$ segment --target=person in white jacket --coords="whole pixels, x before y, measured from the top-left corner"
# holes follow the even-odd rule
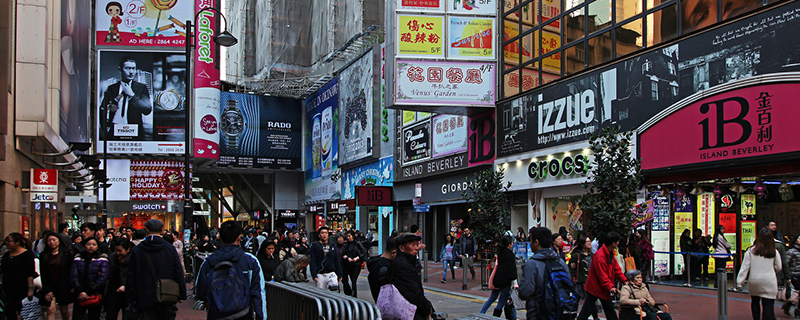
[[[754,320],[775,320],[774,305],[774,300],[778,292],[778,286],[776,273],[782,270],[782,259],[775,247],[772,234],[770,230],[765,228],[760,230],[754,245],[747,249],[740,271],[737,278],[737,288],[739,291],[747,280],[748,282],[748,290],[751,296],[751,312]]]
[[[712,256],[715,260],[715,269],[726,269],[726,263],[730,260],[731,246],[727,240],[724,236],[725,230],[724,226],[719,225],[712,241],[712,243],[714,250]]]

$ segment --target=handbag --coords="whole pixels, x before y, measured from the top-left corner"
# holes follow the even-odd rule
[[[30,301],[27,297],[22,299],[22,308],[20,311],[20,318],[23,320],[45,320],[42,307],[39,304],[39,299],[34,296]]]
[[[155,296],[156,302],[163,305],[176,305],[180,297],[179,283],[171,279],[159,279],[154,270],[152,262],[149,256],[146,252],[144,255],[147,261],[150,272],[154,280]]]
[[[395,286],[391,284],[388,284],[381,287],[379,295],[376,304],[377,308],[379,309],[384,320],[413,320],[417,307],[406,300],[400,293]]]
[[[78,305],[82,307],[89,307],[96,306],[100,304],[102,300],[102,296],[99,294],[95,294],[97,295],[89,295],[87,300],[82,301],[78,301]]]
[[[518,310],[522,310],[526,308],[526,304],[524,300],[522,300],[519,296],[519,289],[512,288],[510,291],[510,297],[509,302],[514,308]]]
[[[490,269],[493,269],[489,278],[489,284],[488,282],[489,288],[489,289],[494,290],[498,289],[500,288],[496,288],[493,284],[493,279],[495,275],[497,268],[497,259],[493,260],[495,263],[494,267]],[[490,264],[491,266],[491,263]]]
[[[647,313],[651,313],[656,314],[660,312],[662,312],[661,311],[658,306],[652,306],[648,303],[641,305],[642,310]],[[631,297],[635,300],[637,299],[634,293],[633,288],[630,284],[629,286],[631,293]]]
[[[636,266],[634,258],[630,255],[629,250],[626,250],[626,254],[624,259],[625,269],[626,273],[628,271],[635,270]]]

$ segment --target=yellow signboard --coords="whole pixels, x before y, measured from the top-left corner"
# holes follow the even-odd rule
[[[416,112],[412,111],[403,111],[403,125],[406,125],[412,123],[416,121]]]
[[[444,16],[430,15],[405,15],[401,14],[397,16],[397,37],[396,41],[398,49],[398,55],[402,56],[425,57],[431,58],[444,57],[444,45],[446,41],[444,30],[445,21]]]
[[[544,55],[555,50],[561,46],[561,39],[560,35],[549,31],[544,31],[542,34],[542,54]],[[562,53],[559,52],[542,60],[542,70],[545,71],[558,74],[561,70],[561,59]],[[534,40],[534,57],[538,57],[539,47],[538,36]]]

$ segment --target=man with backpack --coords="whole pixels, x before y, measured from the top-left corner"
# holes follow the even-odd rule
[[[343,280],[343,274],[337,246],[329,241],[329,229],[325,226],[321,226],[318,231],[319,237],[319,241],[314,242],[310,248],[310,268],[311,274],[317,286],[321,289],[333,289],[338,288],[339,283]]]
[[[256,257],[240,248],[240,243],[242,232],[241,226],[236,221],[227,221],[220,226],[219,235],[223,245],[203,262],[196,281],[196,299],[205,302],[208,311],[207,319],[228,319],[247,320],[254,319],[259,320],[267,318],[265,289],[265,284],[260,266]]]
[[[542,227],[529,229],[530,245],[534,253],[533,257],[526,262],[523,268],[523,274],[519,290],[520,298],[526,300],[526,320],[553,320],[574,319],[578,306],[578,297],[570,277],[567,265],[556,252],[550,249],[552,244],[552,234],[549,229]]]

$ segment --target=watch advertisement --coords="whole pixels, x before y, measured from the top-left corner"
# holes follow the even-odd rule
[[[333,173],[338,171],[338,143],[339,133],[338,124],[340,115],[339,108],[339,87],[338,78],[334,79],[309,96],[305,101],[306,122],[305,129],[305,179],[306,201],[320,201],[332,199],[339,199],[341,195],[341,184],[332,180]]]
[[[243,166],[257,168],[286,169],[301,169],[302,125],[300,100],[239,93],[221,92],[222,109],[220,115],[220,159],[216,164],[222,166]]]
[[[97,141],[97,153],[104,152],[103,140],[107,140],[108,154],[183,154],[185,149],[184,125],[186,113],[184,107],[185,77],[186,60],[184,53],[158,52],[136,52],[101,50],[98,55],[97,96]]]
[[[366,54],[342,71],[339,77],[339,99],[340,113],[339,122],[342,130],[340,163],[343,164],[373,156],[373,112],[374,108],[373,93],[373,53],[369,50]],[[323,128],[326,115],[322,114]],[[324,141],[325,132],[323,129],[322,133]]]
[[[211,10],[201,10],[208,7],[219,7],[219,0],[196,0],[195,9],[198,13],[196,20],[193,57],[194,63],[193,89],[194,123],[193,137],[194,157],[216,160],[220,159],[219,143],[220,139],[219,116],[223,106],[220,102],[220,78],[219,61],[216,60],[218,47],[212,40],[213,33],[216,25],[217,13]]]
[[[196,0],[99,0],[96,4],[96,20],[95,24],[96,36],[96,44],[100,46],[112,45],[116,46],[179,47],[185,46],[185,22],[192,19],[194,15],[193,6]]]

